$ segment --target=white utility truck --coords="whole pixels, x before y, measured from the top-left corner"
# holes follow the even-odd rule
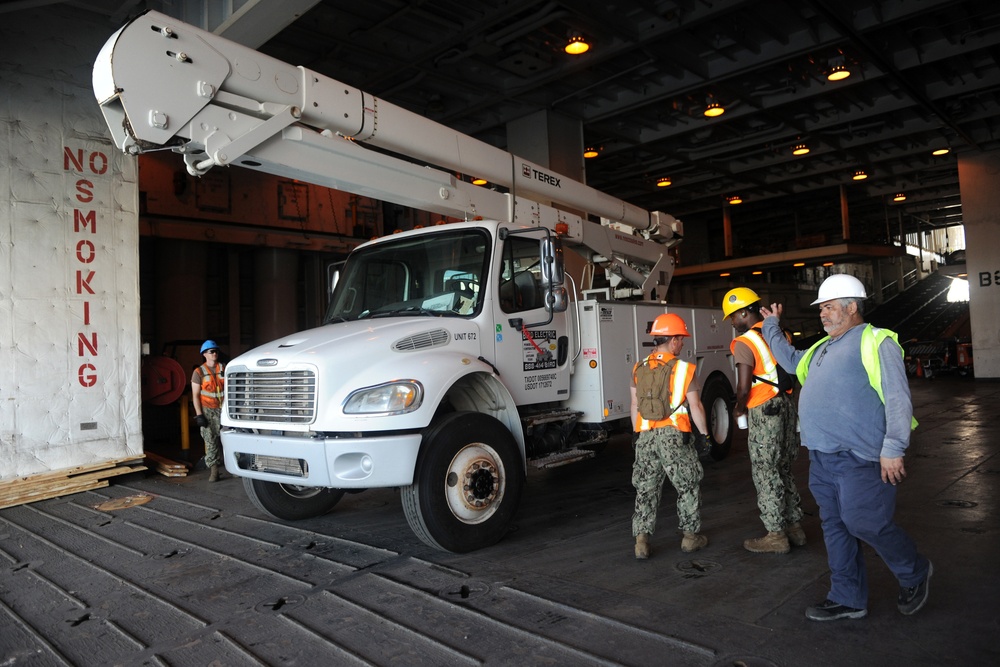
[[[291,521],[329,512],[345,493],[376,487],[400,487],[406,520],[422,542],[458,553],[488,546],[502,537],[514,516],[528,465],[551,466],[593,456],[614,432],[629,432],[630,372],[653,344],[647,332],[654,316],[670,310],[685,318],[692,335],[682,355],[696,363],[711,427],[712,457],[722,458],[730,447],[734,371],[728,347],[734,333],[718,308],[673,307],[664,302],[675,262],[669,250],[681,241],[682,224],[667,214],[646,211],[305,68],[292,66],[158,13],[148,11],[111,36],[94,65],[94,90],[117,146],[129,154],[168,148],[182,155],[189,172],[198,176],[215,167],[237,165],[441,214],[463,221],[398,233],[359,245],[339,271],[325,324],[246,351],[228,364],[222,438],[227,471],[242,478],[252,503],[267,514]],[[473,186],[471,177],[486,178],[493,187]]]

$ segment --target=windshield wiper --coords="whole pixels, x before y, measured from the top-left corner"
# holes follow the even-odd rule
[[[409,306],[407,307],[377,312],[370,315],[371,318],[401,315],[412,315],[441,316],[443,312],[429,310],[421,306]]]

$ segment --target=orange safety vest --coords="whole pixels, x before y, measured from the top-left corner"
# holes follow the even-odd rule
[[[206,364],[202,364],[198,369],[201,379],[201,389],[200,394],[201,406],[209,408],[217,408],[221,407],[224,391],[224,366],[221,364],[216,364],[215,371],[209,368]]]
[[[671,415],[661,420],[645,420],[638,411],[634,431],[643,431],[670,426],[684,432],[692,432],[690,416],[686,403],[686,397],[689,386],[694,377],[696,369],[695,365],[678,359],[671,372],[669,380],[670,392],[670,408],[676,407]],[[641,363],[646,363],[652,369],[665,364],[675,357],[671,354],[663,352],[652,354]],[[636,382],[636,370],[640,364],[636,364],[633,370],[632,376],[633,386]]]
[[[766,380],[766,382],[753,382],[750,391],[747,402],[747,409],[759,406],[779,393],[778,385],[777,364],[770,350],[764,341],[760,331],[763,323],[759,322],[752,327],[756,332],[749,331],[735,338],[731,343],[731,352],[735,353],[735,346],[740,339],[752,349],[755,360],[755,364],[752,374],[757,377]]]

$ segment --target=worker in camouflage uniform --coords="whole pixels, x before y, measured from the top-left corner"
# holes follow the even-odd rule
[[[723,299],[723,313],[730,321],[737,335],[730,345],[738,375],[734,415],[748,417],[748,447],[761,521],[768,532],[765,536],[744,540],[744,548],[755,553],[789,553],[791,545],[803,546],[807,540],[799,521],[802,517],[801,502],[791,470],[798,451],[797,413],[791,399],[792,383],[790,376],[779,367],[761,333],[763,318],[760,312],[760,297],[751,289],[739,287],[729,291]]]
[[[221,472],[224,466],[220,441],[222,403],[224,395],[225,373],[224,365],[219,361],[219,349],[215,340],[206,340],[200,348],[205,361],[193,371],[191,378],[192,400],[195,413],[195,421],[198,425],[205,444],[205,462],[210,472],[208,482],[215,482],[224,477]]]
[[[636,492],[635,511],[632,524],[636,559],[647,559],[651,552],[649,538],[654,532],[664,479],[668,477],[678,494],[677,509],[680,530],[684,533],[680,548],[685,552],[692,552],[707,546],[708,538],[700,533],[700,482],[703,476],[703,469],[697,452],[705,448],[707,428],[706,415],[700,399],[700,384],[695,375],[695,364],[682,361],[677,358],[689,334],[685,323],[677,314],[667,313],[656,317],[650,330],[655,346],[649,356],[633,368],[631,392],[631,415],[636,433],[635,456],[632,479]],[[665,390],[652,400],[662,400],[655,409],[650,406],[650,392],[637,390],[637,378],[647,371],[655,372],[658,367]],[[696,438],[692,437],[691,421],[700,431]],[[646,387],[644,378],[638,385]]]

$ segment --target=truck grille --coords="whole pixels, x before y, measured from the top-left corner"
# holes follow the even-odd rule
[[[314,421],[316,409],[316,375],[311,371],[241,372],[227,371],[225,381],[225,389],[228,412],[231,419],[249,422],[278,422],[302,424]]]

